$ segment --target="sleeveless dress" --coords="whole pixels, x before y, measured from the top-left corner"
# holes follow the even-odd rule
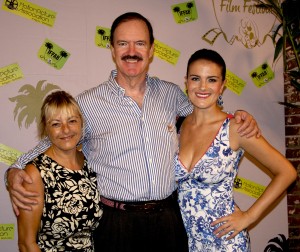
[[[44,185],[44,206],[41,221],[41,226],[37,238],[37,242],[42,252],[72,251],[93,252],[94,248],[92,231],[97,227],[102,214],[102,210],[99,203],[100,199],[99,193],[97,187],[96,173],[89,169],[85,158],[82,170],[71,170],[63,167],[45,154],[41,154],[31,162],[40,172]]]
[[[183,220],[188,235],[190,252],[250,252],[250,239],[247,231],[243,230],[231,240],[225,240],[231,233],[219,238],[212,233],[217,227],[210,227],[211,222],[221,217],[231,214],[234,210],[235,203],[233,197],[233,192],[234,180],[237,174],[240,160],[244,153],[244,149],[239,149],[235,152],[230,148],[229,139],[229,127],[231,115],[228,115],[217,133],[215,138],[206,152],[189,173],[180,161],[180,155],[178,152],[175,157],[175,174],[178,185],[178,199]]]

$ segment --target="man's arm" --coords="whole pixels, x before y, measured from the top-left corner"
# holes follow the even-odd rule
[[[50,141],[46,138],[41,140],[39,144],[34,148],[28,152],[20,156],[16,162],[8,168],[5,174],[5,181],[7,189],[8,190],[14,211],[17,216],[19,215],[19,208],[26,210],[31,210],[31,205],[36,203],[35,197],[39,195],[35,192],[26,190],[21,183],[25,182],[31,184],[32,180],[30,176],[28,176],[24,170],[21,169],[25,167],[25,165],[47,149],[48,149],[50,145]]]
[[[252,115],[247,112],[243,110],[237,110],[234,114],[235,119],[236,123],[240,124],[241,122],[241,126],[238,128],[238,132],[241,136],[245,136],[248,138],[254,136],[256,136],[258,139],[261,135],[261,131],[259,128],[255,119]]]
[[[241,110],[237,110],[234,115],[237,123],[241,125],[240,126],[238,129],[238,134],[239,132],[241,136],[245,136],[248,138],[254,136],[256,136],[258,139],[261,135],[261,131],[259,128],[255,119],[252,115],[245,111]],[[177,132],[178,133],[182,123],[185,118],[186,117],[178,117],[176,124]]]
[[[235,119],[238,124],[240,124],[240,127],[238,128],[238,132],[241,136],[245,136],[248,138],[254,136],[258,138],[261,136],[261,131],[259,128],[255,119],[252,115],[247,112],[243,110],[237,110],[234,114]],[[177,97],[178,103],[178,115],[179,117],[176,125],[178,133],[178,131],[182,122],[184,118],[181,117],[185,117],[193,111],[193,106],[188,99],[187,95],[179,88],[178,89],[178,99]]]

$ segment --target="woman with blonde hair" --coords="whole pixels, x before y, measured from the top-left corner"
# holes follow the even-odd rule
[[[98,222],[102,214],[102,210],[99,205],[100,197],[97,187],[96,174],[88,167],[87,162],[82,152],[77,149],[77,145],[82,136],[83,122],[83,118],[78,105],[72,96],[64,91],[56,91],[47,96],[41,108],[41,118],[39,126],[39,134],[41,138],[47,136],[51,142],[51,146],[31,162],[26,165],[25,170],[32,177],[33,184],[23,183],[26,188],[31,191],[38,191],[39,195],[37,199],[38,203],[32,206],[32,211],[22,210],[17,218],[18,222],[18,244],[21,252],[54,251],[79,251],[90,252],[94,251],[93,238],[92,232],[98,226]]]

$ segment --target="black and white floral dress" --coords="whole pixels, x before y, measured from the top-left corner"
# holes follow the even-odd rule
[[[49,252],[66,251],[73,251],[92,252],[94,251],[92,231],[97,227],[102,214],[102,210],[99,203],[100,199],[99,193],[97,187],[96,173],[89,168],[85,159],[82,170],[71,170],[61,166],[55,161],[45,154],[41,154],[31,162],[39,169],[44,185],[44,206],[41,221],[41,226],[37,238],[37,242],[41,250]]]

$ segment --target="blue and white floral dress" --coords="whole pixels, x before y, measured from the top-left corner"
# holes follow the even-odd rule
[[[60,165],[45,154],[41,154],[31,162],[39,169],[44,185],[44,205],[41,222],[41,226],[38,234],[37,241],[41,251],[46,252],[71,251],[90,252],[94,251],[93,237],[92,232],[97,227],[102,214],[102,210],[100,206],[100,198],[97,186],[96,173],[89,168],[85,159],[82,170],[70,170]]]
[[[218,227],[211,227],[210,223],[219,218],[231,214],[234,210],[235,203],[233,197],[233,192],[234,180],[237,174],[240,160],[244,153],[244,149],[239,149],[235,152],[230,148],[229,139],[229,134],[230,114],[225,120],[219,130],[214,140],[206,152],[196,164],[194,168],[189,172],[180,161],[180,153],[175,156],[175,167],[176,180],[178,183],[178,199],[182,216],[189,240],[189,251],[192,252],[239,252],[246,252],[250,251],[250,239],[247,231],[243,230],[234,238],[227,241],[228,234],[220,238],[216,237],[212,232]]]

